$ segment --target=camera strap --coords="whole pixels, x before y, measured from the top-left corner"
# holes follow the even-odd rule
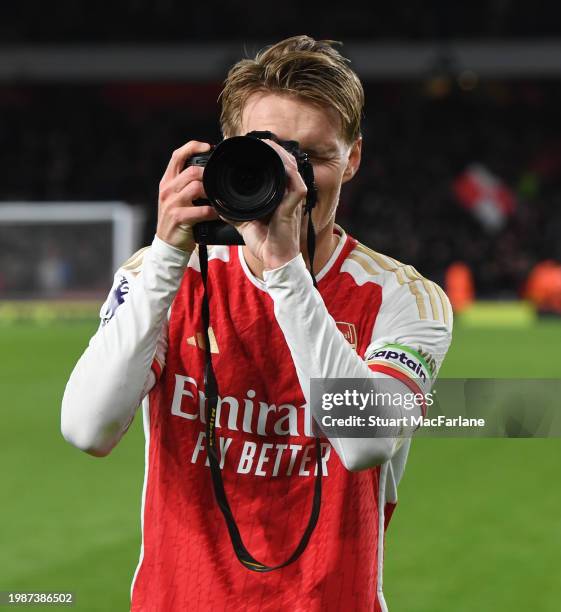
[[[273,566],[268,566],[253,557],[244,544],[237,524],[227,498],[221,472],[219,455],[216,442],[216,416],[218,401],[218,387],[213,367],[209,335],[210,315],[208,293],[208,253],[206,244],[199,244],[199,258],[204,292],[202,304],[202,318],[205,343],[205,362],[204,383],[207,407],[206,416],[206,444],[215,498],[224,517],[235,553],[239,560],[247,569],[262,573],[278,570],[296,561],[305,550],[318,521],[321,503],[323,470],[320,437],[315,437],[316,463],[316,473],[312,505],[309,520],[300,541],[291,555],[283,563]],[[311,274],[314,286],[318,286],[313,271],[315,248],[315,233],[311,216],[313,205],[304,209],[308,216],[307,243]]]

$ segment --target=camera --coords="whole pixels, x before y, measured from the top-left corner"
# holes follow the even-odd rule
[[[193,156],[187,161],[186,167],[195,165],[204,167],[203,183],[208,199],[200,199],[193,202],[194,205],[212,205],[222,217],[231,221],[245,221],[265,218],[274,212],[284,196],[287,184],[287,177],[282,159],[273,148],[262,140],[266,139],[274,141],[295,157],[299,172],[307,186],[306,211],[310,211],[316,203],[317,195],[312,166],[306,153],[302,152],[297,141],[286,141],[278,139],[273,133],[266,131],[253,131],[245,135],[228,138],[213,146],[210,152]],[[222,220],[197,223],[193,228],[195,241],[201,244],[244,244],[243,239],[236,229]]]

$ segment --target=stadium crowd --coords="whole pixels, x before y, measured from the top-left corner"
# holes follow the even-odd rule
[[[478,297],[513,297],[520,293],[531,267],[545,259],[561,259],[561,121],[558,110],[561,100],[561,86],[558,82],[474,83],[463,89],[453,78],[411,83],[379,83],[366,85],[367,105],[363,124],[364,146],[362,170],[343,192],[338,221],[362,242],[409,264],[440,283],[448,265],[462,259],[473,270]],[[14,86],[2,87],[0,137],[5,146],[0,149],[0,200],[123,200],[148,209],[145,242],[150,240],[154,228],[158,183],[171,151],[190,138],[215,142],[220,138],[217,121],[219,84],[135,84]],[[454,180],[475,162],[502,181],[512,193],[516,206],[503,227],[492,231],[458,202],[453,189]]]
[[[445,0],[434,0],[429,6],[421,0],[414,0],[404,3],[376,3],[369,15],[362,4],[346,4],[343,11],[338,3],[321,3],[321,9],[314,2],[284,1],[281,9],[275,5],[267,6],[257,0],[224,3],[219,0],[211,0],[195,5],[177,0],[124,0],[112,3],[109,19],[105,3],[85,3],[74,0],[59,0],[46,6],[44,0],[21,0],[4,7],[4,19],[0,21],[0,35],[4,43],[46,43],[103,41],[108,42],[159,42],[212,41],[237,40],[250,23],[252,32],[267,40],[279,39],[294,31],[295,18],[302,24],[313,24],[313,35],[318,38],[333,38],[335,23],[338,40],[387,38],[416,40],[428,38],[445,38],[452,35],[458,38],[497,37],[537,37],[558,35],[559,7],[556,2],[540,3],[539,9],[519,0],[474,1],[469,3],[452,3]]]

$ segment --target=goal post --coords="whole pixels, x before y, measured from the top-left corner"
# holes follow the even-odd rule
[[[144,210],[120,201],[66,201],[62,202],[0,202],[0,300],[5,308],[8,301],[12,303],[10,312],[14,313],[14,300],[22,311],[29,310],[31,302],[46,301],[52,304],[66,304],[65,312],[69,312],[68,303],[90,300],[99,304],[99,300],[109,290],[115,270],[139,248],[145,217]]]
[[[139,246],[139,240],[144,216],[140,210],[120,201],[108,202],[79,201],[75,202],[50,202],[44,203],[22,202],[6,202],[0,203],[0,224],[7,225],[41,224],[46,225],[108,222],[112,224],[112,266],[115,271]]]

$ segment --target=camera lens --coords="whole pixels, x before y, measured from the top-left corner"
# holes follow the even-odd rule
[[[219,189],[224,195],[224,200],[229,203],[229,207],[234,207],[241,210],[255,210],[260,208],[269,200],[276,185],[274,176],[271,169],[258,164],[250,164],[243,162],[235,162],[224,168],[219,180]]]
[[[228,139],[217,145],[206,166],[203,178],[206,193],[220,214],[226,218],[233,220],[247,220],[261,218],[273,211],[282,199],[286,188],[286,176],[283,163],[278,154],[268,144],[252,137],[241,136]]]
[[[240,197],[251,197],[256,195],[262,186],[263,178],[262,173],[259,168],[248,166],[239,166],[241,167],[232,168],[228,174],[227,178],[230,182],[233,191]]]

